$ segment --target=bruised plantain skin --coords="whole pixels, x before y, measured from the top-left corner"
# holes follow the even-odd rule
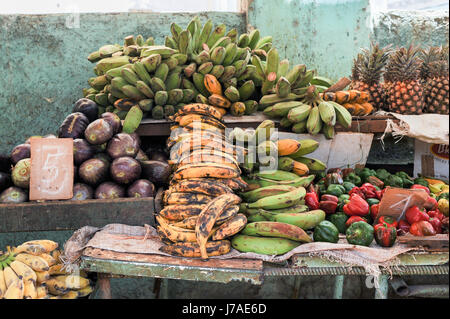
[[[195,178],[235,178],[240,175],[238,171],[227,166],[220,164],[188,164],[178,168],[173,175],[173,180],[179,180]]]
[[[215,197],[202,194],[190,193],[170,193],[164,201],[165,205],[185,205],[202,204],[206,204],[212,200]]]
[[[159,215],[170,221],[180,221],[187,218],[199,215],[204,207],[206,207],[206,205],[202,205],[196,204],[194,205],[170,205],[163,208],[159,213]]]
[[[212,229],[218,217],[228,208],[233,205],[237,205],[241,202],[241,198],[234,194],[226,194],[215,198],[203,209],[198,218],[195,229],[195,233],[197,237],[197,241],[199,245],[202,259],[207,260],[208,256],[206,249],[206,244],[208,240],[212,233]]]
[[[239,206],[234,205],[225,210],[217,219],[215,225],[219,226],[220,225],[226,222],[232,218],[237,214],[239,210]],[[182,228],[191,229],[195,229],[196,224],[198,217],[199,216],[193,216],[172,224],[174,225],[174,226]]]
[[[197,114],[212,116],[218,120],[222,120],[222,114],[218,111],[212,106],[207,104],[197,103],[192,103],[194,104],[189,104],[182,106],[179,110],[176,115],[188,114],[192,113]]]
[[[184,257],[197,258],[201,257],[200,249],[198,243],[188,242],[186,243],[177,243],[161,247],[160,251],[167,253],[174,256]],[[226,240],[219,241],[211,241],[206,244],[206,251],[209,256],[216,256],[223,255],[227,253],[231,250],[231,245],[230,241]]]
[[[203,179],[189,179],[185,180],[182,180],[174,185],[169,187],[170,191],[182,193],[184,192],[189,193],[196,193],[203,194],[211,196],[219,196],[228,193],[233,193],[232,189],[225,185],[213,180]]]
[[[246,225],[247,223],[247,219],[245,215],[241,214],[237,214],[237,215],[227,221],[220,226],[214,233],[212,237],[212,240],[221,240],[234,235],[241,231]]]

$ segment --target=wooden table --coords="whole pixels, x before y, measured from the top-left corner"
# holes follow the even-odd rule
[[[344,129],[341,125],[337,124],[335,128],[337,132],[348,132],[371,133],[383,133],[386,128],[387,119],[391,119],[395,122],[399,121],[393,117],[385,116],[364,116],[362,117],[353,117],[352,126],[350,129]],[[260,112],[258,112],[253,115],[249,116],[236,117],[228,115],[224,116],[223,120],[228,128],[240,127],[243,128],[255,128],[263,121],[269,119],[273,120],[280,131],[291,131],[280,127],[278,119],[272,119]],[[143,119],[137,131],[136,132],[141,136],[170,136],[170,126],[174,124],[173,122],[166,120]]]
[[[163,279],[163,298],[167,298],[168,284],[168,279],[186,280],[227,283],[235,280],[249,282],[256,285],[261,285],[265,277],[295,276],[295,284],[293,297],[297,299],[302,276],[335,276],[334,289],[334,298],[341,299],[343,294],[343,287],[345,276],[354,275],[365,276],[366,272],[362,267],[356,267],[350,268],[334,262],[326,261],[318,257],[311,257],[307,255],[294,255],[289,266],[282,266],[263,262],[259,260],[239,259],[220,260],[214,259],[203,261],[196,259],[160,256],[160,255],[120,253],[98,249],[86,248],[83,254],[81,266],[83,270],[99,273],[98,288],[101,298],[111,298],[109,278],[120,277],[149,277]],[[387,297],[390,275],[449,275],[449,255],[448,250],[437,252],[412,251],[399,256],[400,265],[390,270],[382,269],[382,274],[374,284],[375,298],[383,299]]]

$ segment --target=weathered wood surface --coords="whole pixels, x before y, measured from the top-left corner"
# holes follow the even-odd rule
[[[337,123],[336,128],[336,132],[348,132],[371,133],[383,133],[386,128],[387,119],[389,118],[396,122],[399,120],[389,117],[364,116],[362,117],[353,117],[352,126],[350,129],[346,129]],[[137,131],[138,134],[142,136],[170,136],[170,126],[175,123],[167,120],[144,119]],[[263,113],[259,112],[249,116],[236,117],[225,115],[223,119],[228,128],[240,127],[243,128],[255,128],[263,121],[270,118],[266,116]],[[275,123],[277,128],[281,131],[291,132],[289,129],[281,128],[279,125],[279,119],[272,119]]]
[[[412,247],[423,247],[427,249],[432,250],[449,251],[449,234],[440,234],[433,236],[415,236],[408,234],[407,235],[398,237],[398,242],[406,245]]]
[[[261,284],[263,273],[263,262],[259,260],[239,259],[229,259],[225,260],[211,259],[204,261],[199,259],[174,257],[150,254],[137,254],[121,253],[94,248],[86,248],[83,252],[81,269],[82,268],[88,271],[109,274],[112,276],[150,277],[202,281],[227,283],[231,281],[238,280],[250,281],[255,284]]]
[[[115,223],[120,223],[128,225],[138,225],[149,224],[154,225],[153,217],[154,211],[154,197],[147,198],[126,198],[110,200],[98,200],[100,199],[81,201],[53,201],[38,203],[32,202],[17,204],[0,204],[0,233],[7,232],[48,231],[71,230],[76,230],[87,225],[97,227],[102,227],[108,224]]]

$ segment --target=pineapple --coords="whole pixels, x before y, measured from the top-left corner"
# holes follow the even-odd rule
[[[422,61],[421,76],[424,83],[424,90],[427,112],[430,113],[449,114],[449,81],[448,58],[448,47],[445,48],[431,47],[426,51],[422,51]]]
[[[387,104],[389,111],[397,113],[408,114],[422,114],[424,109],[425,101],[424,92],[420,78],[420,74],[422,62],[418,55],[420,51],[418,48],[411,45],[408,49],[404,48],[400,48],[390,55],[384,76],[385,80],[385,88]]]
[[[369,102],[376,108],[381,109],[385,109],[385,95],[381,80],[390,52],[389,47],[381,48],[377,45],[372,45],[370,50],[364,48],[355,60],[352,72],[352,81],[350,85],[350,89],[368,92],[370,96]]]

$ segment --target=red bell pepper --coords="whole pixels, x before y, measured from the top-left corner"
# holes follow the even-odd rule
[[[337,209],[338,203],[333,201],[321,201],[319,204],[319,209],[323,210],[326,214],[333,214],[335,213]]]
[[[321,201],[332,201],[338,203],[339,200],[337,196],[326,194],[325,194],[321,196]]]
[[[376,190],[375,186],[369,183],[364,183],[360,188],[360,189],[364,194],[364,198],[374,198],[378,197],[376,195],[377,188]]]
[[[410,232],[412,235],[419,236],[432,236],[436,235],[436,232],[434,228],[428,221],[422,221],[424,220],[413,223],[410,228]]]
[[[379,204],[375,204],[371,206],[370,207],[370,213],[373,220],[375,221],[378,215],[379,211]]]
[[[380,224],[388,224],[386,225],[391,226],[397,229],[398,223],[393,217],[387,216],[381,216],[378,222]]]
[[[367,220],[359,216],[352,216],[346,221],[345,225],[346,223],[347,228],[352,224],[356,222],[358,222],[362,221],[367,223]]]
[[[364,193],[360,188],[355,186],[355,187],[350,190],[348,194],[348,195],[352,196],[353,194],[357,194],[364,199],[365,199],[365,197]]]
[[[427,213],[430,217],[431,218],[436,218],[440,220],[442,222],[445,217],[439,210],[431,210],[433,211],[428,211]]]
[[[430,192],[429,188],[423,185],[417,184],[415,184],[411,186],[410,189],[421,189],[425,190],[429,195],[430,193]]]
[[[314,210],[319,209],[319,201],[317,193],[313,192],[307,192],[305,196],[305,204],[308,206],[309,210]]]
[[[385,223],[381,223],[374,226],[374,236],[377,243],[379,245],[383,247],[392,247],[394,244],[396,240],[397,236],[397,232],[396,228],[392,226]]]
[[[442,232],[442,225],[441,221],[437,218],[430,218],[429,222],[433,227],[436,233],[437,234],[443,233]]]
[[[427,210],[436,210],[438,207],[438,203],[436,199],[430,196],[429,196],[424,204],[424,208]]]
[[[381,200],[386,190],[386,187],[385,189],[379,190],[376,191],[376,193],[377,199]]]
[[[344,213],[350,216],[361,216],[361,217],[365,216],[370,213],[369,212],[369,204],[362,197],[355,193],[353,194],[352,194],[348,203],[343,206],[343,209]]]
[[[407,221],[403,220],[400,220],[397,227],[398,231],[398,235],[404,235],[408,233],[409,233],[410,229],[410,225]]]
[[[425,211],[419,209],[418,206],[411,206],[406,212],[405,217],[409,224],[413,224],[420,221],[428,221],[430,217],[426,213]]]

